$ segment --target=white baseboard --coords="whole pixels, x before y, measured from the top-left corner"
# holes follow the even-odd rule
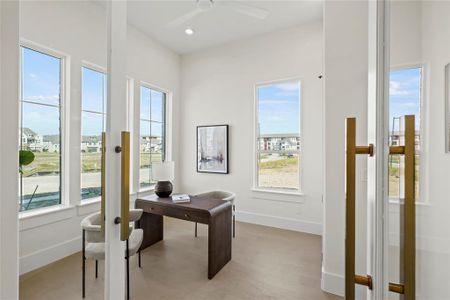
[[[322,224],[318,223],[304,221],[288,218],[267,215],[249,212],[241,211],[236,211],[236,220],[242,222],[255,224],[268,226],[277,228],[290,230],[308,233],[318,235],[322,235]]]
[[[19,267],[20,275],[31,271],[44,266],[68,256],[80,251],[81,249],[81,237],[78,237],[71,240],[66,241],[62,243],[54,245],[50,247],[42,249],[33,253],[20,257]]]
[[[333,294],[338,295],[343,297],[345,293],[345,281],[343,276],[337,274],[326,272],[326,271],[322,269],[322,274],[321,287],[323,291]]]

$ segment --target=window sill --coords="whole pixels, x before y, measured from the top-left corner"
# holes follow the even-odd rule
[[[255,193],[260,193],[264,196],[254,196],[254,198],[263,200],[276,201],[282,202],[297,203],[302,203],[305,201],[302,199],[298,199],[304,196],[304,195],[305,194],[300,191],[294,191],[280,190],[270,189],[252,188],[251,190]],[[268,195],[273,195],[271,196]]]
[[[48,207],[19,213],[19,231],[23,231],[34,228],[53,223],[73,217],[75,206],[59,205],[55,205],[57,206]]]
[[[274,189],[253,188],[252,189],[253,192],[269,193],[287,195],[300,196],[304,196],[304,193],[300,192],[302,191],[298,191],[292,190],[293,191],[288,190]]]
[[[76,206],[81,207],[91,205],[96,203],[100,203],[101,199],[101,197],[95,197],[93,198],[88,199],[84,200],[81,200],[81,203]]]
[[[50,214],[56,212],[73,209],[75,207],[61,204],[59,205],[55,205],[47,207],[34,209],[27,211],[25,211],[19,212],[19,220],[23,220],[48,214]]]

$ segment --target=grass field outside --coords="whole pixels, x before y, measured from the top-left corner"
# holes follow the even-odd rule
[[[24,167],[24,177],[34,176],[55,175],[59,174],[60,170],[60,153],[36,152],[35,155],[35,159],[33,163]],[[85,173],[92,172],[101,172],[101,153],[81,153],[81,172]],[[150,167],[150,162],[161,161],[162,159],[162,153],[155,153],[141,152],[140,157],[140,167]]]
[[[33,163],[24,167],[23,180],[23,205],[22,210],[26,208],[30,209],[58,204],[60,203],[60,180],[59,176],[60,170],[60,153],[39,152],[35,152],[35,159]],[[101,153],[81,153],[81,195],[82,199],[86,199],[100,196],[100,191]],[[140,175],[142,186],[147,186],[151,184],[150,177],[150,166],[151,162],[162,161],[162,153],[149,153],[147,152],[140,155],[140,162],[141,168]],[[34,192],[33,200],[28,204]]]
[[[269,154],[265,153],[260,155],[258,166],[258,186],[264,188],[299,189],[299,158],[297,154],[291,155],[283,153],[280,154],[276,153]]]
[[[400,197],[400,185],[403,175],[403,167],[400,166],[401,161],[400,159],[400,155],[391,155],[389,163],[389,198],[395,199]],[[420,156],[416,154],[415,165],[415,186],[416,198],[420,197],[419,196],[420,186],[419,182],[420,180]]]

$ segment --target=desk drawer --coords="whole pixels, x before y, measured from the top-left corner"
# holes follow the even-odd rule
[[[167,216],[185,220],[207,224],[209,223],[209,214],[198,211],[183,210],[183,209],[171,207],[167,207],[156,205],[151,204],[146,206],[144,210],[145,212],[154,214]]]

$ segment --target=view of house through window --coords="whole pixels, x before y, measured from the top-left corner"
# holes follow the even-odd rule
[[[419,197],[420,157],[420,133],[421,115],[420,111],[421,107],[422,77],[422,67],[417,67],[413,68],[403,68],[390,71],[390,88],[389,99],[390,121],[390,146],[404,145],[404,135],[403,116],[408,115],[415,115],[415,123],[416,133],[415,137],[416,151],[416,170],[415,175],[416,197]],[[392,199],[404,198],[403,162],[403,158],[399,155],[391,155],[389,158],[389,197]]]
[[[20,176],[20,187],[19,210],[21,211],[61,204],[61,155],[62,151],[61,140],[61,59],[26,47],[21,47],[21,92],[20,107],[21,111],[20,138],[20,149],[33,152],[35,158],[33,162],[23,167]]]
[[[95,197],[101,196],[101,133],[105,131],[106,101],[106,76],[105,74],[83,66],[82,71],[82,115],[81,148],[81,196],[83,200]]]
[[[149,187],[153,183],[151,179],[151,163],[157,161],[163,161],[165,158],[165,117],[166,93],[143,86],[141,86],[140,93],[140,173],[139,177],[140,183],[140,187],[143,188]]]
[[[300,190],[300,131],[300,81],[287,81],[257,86],[256,91],[257,129],[256,127],[257,159],[256,183],[258,188],[281,189],[289,189]]]

